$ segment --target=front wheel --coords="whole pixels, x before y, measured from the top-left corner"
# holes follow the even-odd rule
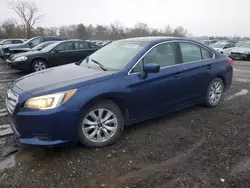
[[[214,107],[218,105],[221,99],[224,88],[224,86],[223,81],[219,78],[215,78],[215,79],[211,81],[207,89],[206,97],[205,102],[206,106],[209,107]]]
[[[119,108],[116,104],[111,101],[103,101],[90,107],[83,115],[79,125],[78,128],[78,136],[79,140],[82,144],[87,146],[90,147],[102,147],[110,145],[116,142],[120,137],[123,131],[124,127],[124,119],[120,109]]]
[[[48,67],[46,62],[43,60],[37,60],[33,61],[33,62],[31,66],[32,73],[33,72],[37,72],[43,70],[44,70]]]

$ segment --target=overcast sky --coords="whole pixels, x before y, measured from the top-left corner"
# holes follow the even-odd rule
[[[180,25],[186,28],[188,32],[198,36],[207,35],[225,35],[230,36],[234,35],[245,36],[250,36],[250,0],[33,0],[37,5],[42,13],[46,14],[38,25],[43,26],[57,26],[82,23],[85,24],[109,24],[117,20],[121,21],[125,26],[132,26],[138,21],[146,23],[151,27],[158,28],[163,28],[166,24],[170,24],[173,27]],[[11,0],[0,0],[0,22],[8,18],[18,18],[12,10],[8,8],[8,3]]]

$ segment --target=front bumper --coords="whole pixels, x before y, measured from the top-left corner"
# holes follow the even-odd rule
[[[9,119],[12,129],[15,134],[19,139],[21,143],[25,144],[36,145],[49,146],[62,144],[67,143],[75,144],[77,141],[77,132],[78,118],[79,110],[71,109],[67,107],[62,107],[52,110],[43,110],[45,111],[37,110],[21,110],[17,112],[12,115],[9,115]]]
[[[6,66],[9,68],[18,70],[25,71],[29,70],[30,67],[28,66],[30,65],[28,61],[19,61],[17,62],[9,60],[11,59],[6,59]]]
[[[242,60],[243,59],[247,59],[248,55],[249,54],[239,53],[230,53],[228,56],[233,59],[237,59]]]

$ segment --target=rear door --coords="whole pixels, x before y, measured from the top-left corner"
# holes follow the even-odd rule
[[[70,42],[65,42],[61,43],[51,51],[49,55],[50,55],[49,60],[52,65],[57,66],[66,64],[74,62],[74,57],[73,53],[75,50],[74,42],[68,41]]]
[[[213,71],[214,66],[213,65],[213,53],[198,44],[190,42],[179,42],[179,48],[181,53],[182,61],[180,68],[180,76],[183,84],[181,90],[182,95],[180,98],[180,102],[184,103],[183,104],[187,103],[191,103],[195,102],[205,96],[205,93],[209,82],[209,78],[206,74],[206,70]]]
[[[75,61],[79,61],[84,59],[88,56],[91,55],[95,50],[96,52],[96,48],[94,48],[92,44],[92,47],[89,42],[83,41],[75,41],[74,44],[75,42],[75,46],[74,57]]]

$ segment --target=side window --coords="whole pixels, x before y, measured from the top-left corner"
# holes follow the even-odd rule
[[[88,43],[90,48],[94,48],[95,49],[100,47],[95,44],[90,42]]]
[[[194,44],[182,42],[179,43],[182,56],[183,62],[184,63],[196,61],[202,60],[202,58],[201,51],[199,46]]]
[[[161,68],[162,67],[166,67],[177,64],[176,55],[176,47],[175,43],[165,43],[167,44],[162,44],[157,46],[154,48],[144,56],[144,57],[134,68],[131,72],[131,73],[140,72],[142,71],[142,64],[147,65],[145,64],[152,63],[159,64]]]
[[[201,48],[202,56],[203,59],[208,59],[212,58],[213,55],[211,51],[210,53],[210,51],[205,49],[206,48],[199,47]]]
[[[235,47],[235,45],[234,44],[230,44],[230,48]]]
[[[230,45],[228,44],[226,44],[223,49],[226,49],[230,47]]]
[[[11,40],[7,40],[3,42],[4,45],[11,44],[12,44],[12,41]]]
[[[89,46],[87,42],[75,42],[75,49],[78,50],[89,49]]]
[[[55,50],[57,50],[61,52],[66,51],[70,51],[74,50],[73,43],[74,42],[64,42],[66,43],[58,44],[60,45],[56,47]]]
[[[13,40],[12,43],[15,44],[19,44],[24,43],[20,40]]]
[[[32,42],[32,46],[38,46],[36,45],[40,44],[41,38],[37,38],[31,41]]]

